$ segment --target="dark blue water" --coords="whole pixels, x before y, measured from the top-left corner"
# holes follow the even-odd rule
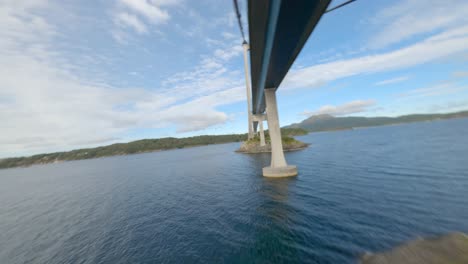
[[[300,138],[313,145],[305,150],[286,154],[288,162],[298,166],[300,174],[297,178],[283,179],[267,179],[262,177],[261,168],[269,163],[269,155],[245,155],[232,152],[239,146],[235,143],[127,156],[114,157],[5,170],[0,170],[0,263],[273,263],[354,263],[363,252],[384,250],[412,238],[454,231],[468,231],[468,119],[460,119],[336,132],[315,133]]]

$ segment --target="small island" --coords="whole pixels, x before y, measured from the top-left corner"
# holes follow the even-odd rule
[[[240,148],[236,152],[249,154],[262,153],[271,152],[270,136],[265,135],[265,146],[260,146],[260,138],[257,136],[252,139],[243,142]],[[282,139],[283,151],[292,151],[301,150],[307,147],[308,144],[297,140],[292,137],[288,136],[283,136]]]

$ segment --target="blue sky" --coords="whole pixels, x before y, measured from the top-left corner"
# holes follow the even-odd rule
[[[95,0],[91,1],[55,0],[1,0],[0,8],[0,157],[17,156],[95,146],[138,139],[173,136],[181,137],[204,134],[246,133],[246,108],[241,39],[231,0]],[[412,113],[447,112],[468,109],[468,1],[413,0],[383,1],[360,0],[324,16],[278,90],[280,118],[282,126],[299,121],[313,114],[330,114],[338,116],[394,116]],[[241,10],[245,13],[246,1],[240,1]],[[332,6],[343,2],[333,1]]]

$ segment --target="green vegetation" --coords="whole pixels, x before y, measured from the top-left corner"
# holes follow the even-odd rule
[[[288,139],[294,139],[291,137],[295,136],[298,136],[305,135],[309,133],[308,131],[302,128],[281,128],[281,133],[283,140]],[[265,136],[265,140],[267,143],[271,141],[270,140],[269,131],[267,130],[264,131]],[[252,140],[257,140],[259,143],[260,139],[260,138],[257,134]]]
[[[342,130],[355,128],[388,125],[406,123],[428,121],[456,118],[468,117],[468,111],[459,112],[446,114],[419,114],[407,115],[396,117],[334,117],[330,115],[318,115],[312,116],[298,123],[287,126],[287,128],[301,128],[311,132],[325,131]]]
[[[62,161],[76,160],[96,158],[108,156],[132,154],[171,149],[188,147],[204,145],[226,143],[231,142],[240,142],[246,138],[246,134],[232,134],[230,135],[220,135],[212,136],[208,135],[185,138],[176,138],[146,139],[125,143],[119,143],[101,147],[75,150],[65,152],[61,152],[46,154],[40,154],[28,157],[9,158],[0,160],[0,168],[8,168],[22,166],[27,166],[35,164],[41,164]]]
[[[308,134],[308,131],[302,128],[298,128],[286,127],[285,128],[281,128],[281,132],[283,137],[286,136],[297,136],[304,135]],[[266,135],[268,135],[268,130],[265,131]]]
[[[249,140],[243,142],[243,143],[237,151],[237,152],[248,153],[258,153],[271,152],[271,146],[270,144],[271,140],[268,131],[266,131],[265,136],[265,141],[266,145],[262,147],[260,144],[260,137],[256,136]],[[298,133],[303,135],[304,131],[300,129],[301,130],[293,130],[285,129],[282,134],[282,143],[284,151],[289,151],[298,150],[306,148],[309,145],[294,138],[289,136],[287,132]],[[283,132],[283,128],[282,131]]]
[[[282,135],[282,139],[283,143],[287,143],[300,142],[295,139],[294,138],[287,135]],[[260,137],[257,135],[253,138],[245,141],[245,143],[250,144],[260,144]],[[270,136],[269,135],[267,131],[265,133],[265,143],[268,144],[271,142]]]
[[[24,166],[28,166],[36,164],[43,164],[64,161],[87,159],[118,155],[124,155],[181,148],[205,145],[235,142],[241,142],[247,138],[247,134],[231,134],[227,135],[207,135],[184,138],[173,138],[173,137],[157,139],[146,139],[125,143],[119,143],[100,147],[74,150],[66,152],[61,152],[45,154],[40,154],[28,157],[23,157],[0,159],[0,168],[8,168]],[[282,129],[283,133],[290,136],[297,135],[302,135],[308,133],[304,129]]]

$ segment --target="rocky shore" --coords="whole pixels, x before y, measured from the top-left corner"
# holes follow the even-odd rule
[[[468,263],[468,235],[461,233],[452,233],[443,236],[431,238],[421,238],[402,245],[385,252],[373,254],[365,254],[361,259],[361,264],[388,264],[392,263],[407,264],[443,264],[447,263],[454,264],[464,264]]]
[[[266,138],[266,146],[260,146],[260,140],[257,136],[256,138],[243,142],[240,148],[235,152],[251,154],[271,152],[271,147],[270,143],[269,138]],[[284,151],[292,151],[301,150],[309,146],[307,144],[297,140],[291,137],[283,137],[282,139],[283,147]]]

